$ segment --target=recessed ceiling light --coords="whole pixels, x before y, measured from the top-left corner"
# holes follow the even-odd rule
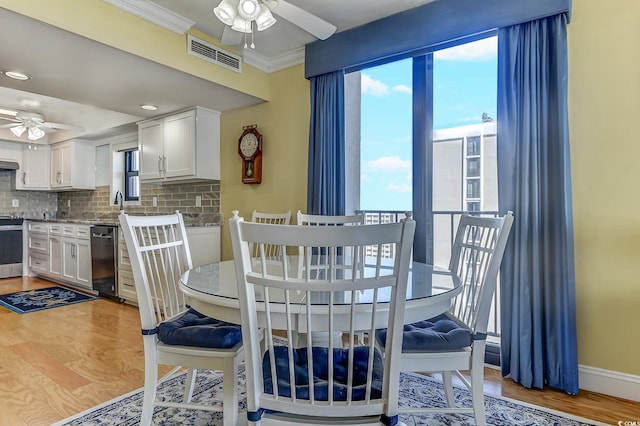
[[[7,70],[1,72],[8,77],[16,80],[20,80],[22,81],[31,79],[31,77],[27,74],[17,71],[5,71]]]
[[[139,106],[145,110],[151,111],[155,111],[159,108],[157,106],[149,104],[144,104]]]

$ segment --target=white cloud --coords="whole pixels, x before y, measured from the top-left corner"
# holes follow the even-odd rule
[[[412,93],[412,89],[408,86],[404,85],[397,85],[393,87],[393,91],[396,92],[398,92],[410,94]]]
[[[389,183],[387,187],[387,189],[392,191],[399,192],[411,192],[412,190],[412,172],[409,172],[406,177],[406,183],[404,184],[400,184],[400,185],[393,183]]]
[[[407,184],[399,185],[392,183],[390,183],[387,187],[388,190],[398,192],[411,192],[412,188],[412,184]]]
[[[455,60],[478,61],[493,59],[497,58],[497,37],[491,37],[471,43],[464,44],[450,48],[435,52],[434,55],[436,60]]]
[[[383,96],[389,94],[389,89],[387,85],[382,82],[378,80],[374,80],[366,74],[362,73],[361,76],[361,90],[362,94],[369,94],[375,96]]]
[[[366,162],[366,167],[371,170],[383,171],[402,170],[411,170],[411,161],[407,160],[403,160],[396,156],[391,156],[387,157],[381,157],[377,159]]]

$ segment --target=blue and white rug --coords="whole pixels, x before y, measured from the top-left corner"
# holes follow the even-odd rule
[[[43,310],[98,299],[98,297],[89,295],[66,288],[58,286],[46,287],[48,288],[35,289],[23,291],[0,295],[0,305],[20,314]]]
[[[488,425],[516,426],[521,425],[537,426],[548,425],[566,426],[605,425],[601,423],[509,399],[486,395],[485,400]],[[142,389],[140,389],[52,425],[53,426],[134,426],[139,422],[143,397]],[[434,406],[445,406],[441,383],[429,377],[401,373],[400,402],[401,406],[409,406],[414,403],[427,401]],[[221,413],[192,410],[156,407],[152,424],[160,425],[202,426],[223,425]],[[194,402],[208,402],[219,405],[222,398],[222,377],[220,373],[208,371],[198,371],[193,397]],[[435,414],[431,415],[402,415],[399,419],[408,426],[426,425],[431,426],[459,426],[475,424],[472,416],[463,414]],[[158,394],[161,398],[179,402],[182,398],[184,379],[184,372],[168,380],[161,385]],[[464,405],[471,406],[471,394],[464,388],[455,388],[456,399]],[[246,406],[245,396],[244,371],[241,371],[238,380],[240,392],[240,410],[244,410]]]

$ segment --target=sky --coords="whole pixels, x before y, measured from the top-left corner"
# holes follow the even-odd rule
[[[412,210],[411,179],[412,92],[411,58],[362,71],[361,80],[362,97],[361,102],[361,193],[360,208],[367,210]],[[482,123],[482,113],[486,112],[491,117],[496,118],[497,60],[497,38],[494,37],[436,52],[434,56],[434,129],[440,129]]]

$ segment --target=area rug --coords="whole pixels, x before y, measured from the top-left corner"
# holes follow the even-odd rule
[[[521,425],[536,426],[549,425],[568,426],[605,425],[590,420],[501,397],[485,396],[488,425],[516,426]],[[51,426],[96,426],[105,425],[131,426],[139,424],[143,395],[142,388],[110,401],[57,423]],[[435,406],[444,406],[441,383],[433,378],[412,374],[401,374],[400,406],[410,406],[417,402],[427,402]],[[222,414],[203,411],[156,407],[153,418],[153,425],[209,426],[223,425]],[[197,374],[193,398],[195,402],[206,402],[219,405],[222,398],[222,376],[218,372],[202,371]],[[436,414],[432,415],[401,415],[399,419],[408,426],[426,425],[431,426],[459,426],[475,424],[472,416],[460,414]],[[184,380],[184,372],[162,383],[158,392],[160,399],[181,402]],[[240,372],[238,380],[240,395],[240,410],[246,410],[244,371]],[[471,407],[471,394],[464,388],[455,388],[456,399],[466,405]],[[246,424],[246,414],[242,423]]]
[[[98,299],[98,297],[85,294],[66,288],[58,286],[46,287],[48,288],[35,289],[24,291],[0,295],[0,305],[20,314],[43,310]]]

